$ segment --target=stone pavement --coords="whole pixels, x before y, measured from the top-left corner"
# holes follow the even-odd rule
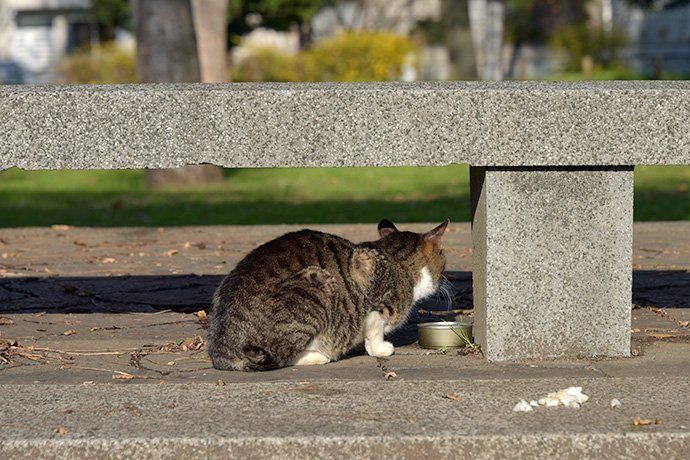
[[[472,320],[471,243],[469,224],[453,224],[444,241],[455,296],[451,308],[441,298],[417,306],[409,325],[393,337],[397,354],[384,360],[356,354],[325,366],[297,367],[256,374],[213,370],[206,355],[203,312],[222,277],[253,247],[297,226],[88,229],[67,227],[0,229],[0,458],[375,458],[437,458],[441,456],[479,458],[686,458],[690,449],[690,358],[690,223],[635,223],[632,359],[595,358],[487,363],[478,352],[423,350],[416,343],[416,323],[435,318]],[[511,409],[522,399],[530,401],[569,386],[581,386],[590,399],[579,409],[552,407],[519,414]],[[355,240],[375,238],[375,224],[311,226]],[[399,227],[421,232],[433,225],[413,224]],[[620,400],[621,408],[610,408],[612,398]]]

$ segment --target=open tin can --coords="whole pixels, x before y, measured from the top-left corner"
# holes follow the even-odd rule
[[[419,344],[421,348],[446,349],[463,348],[472,342],[473,335],[472,326],[473,325],[459,322],[429,322],[418,324],[418,332]]]

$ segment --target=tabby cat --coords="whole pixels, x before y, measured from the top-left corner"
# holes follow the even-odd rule
[[[383,336],[404,323],[414,303],[431,295],[437,290],[445,268],[445,259],[441,246],[448,220],[427,233],[420,234],[399,230],[386,218],[378,224],[379,240],[357,244],[335,235],[309,230],[289,233],[258,247],[248,254],[221,283],[214,296],[209,331],[209,353],[215,368],[254,371],[275,369],[290,365],[324,364],[338,359],[352,348],[363,343],[368,355],[380,357],[389,356],[395,351],[392,343],[385,341]]]

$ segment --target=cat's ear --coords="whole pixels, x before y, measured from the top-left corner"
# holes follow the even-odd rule
[[[423,236],[424,241],[431,241],[435,242],[440,243],[449,223],[449,219],[446,219],[444,222]]]
[[[392,222],[386,219],[382,219],[378,225],[378,233],[380,238],[382,238],[398,231],[398,230]]]

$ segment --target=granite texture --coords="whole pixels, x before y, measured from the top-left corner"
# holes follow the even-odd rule
[[[405,381],[348,382],[336,380],[231,384],[226,386],[158,384],[98,385],[3,385],[0,391],[3,401],[3,425],[0,434],[0,458],[7,459],[207,459],[370,459],[411,460],[456,458],[487,459],[677,459],[686,458],[690,443],[686,405],[689,380],[666,376],[618,378],[608,377],[576,379],[591,399],[579,409],[539,407],[528,413],[512,412],[518,400],[538,398],[572,384],[572,379],[536,378]],[[663,421],[655,425],[633,427],[631,420],[638,415]],[[612,398],[619,398],[624,406],[613,411],[608,405]],[[459,400],[441,398],[453,392]],[[53,432],[62,427],[63,434]]]
[[[542,166],[690,164],[690,82],[421,82],[413,83],[310,83],[91,85],[75,86],[1,86],[0,94],[0,171],[15,166],[26,169],[80,169],[157,168],[209,163],[229,167],[290,167],[440,165],[467,163],[474,166]]]
[[[612,168],[533,168],[528,170],[507,168],[472,168],[473,215],[475,335],[488,360],[496,361],[517,358],[567,356],[630,356],[630,313],[632,282],[633,169],[626,167]]]

